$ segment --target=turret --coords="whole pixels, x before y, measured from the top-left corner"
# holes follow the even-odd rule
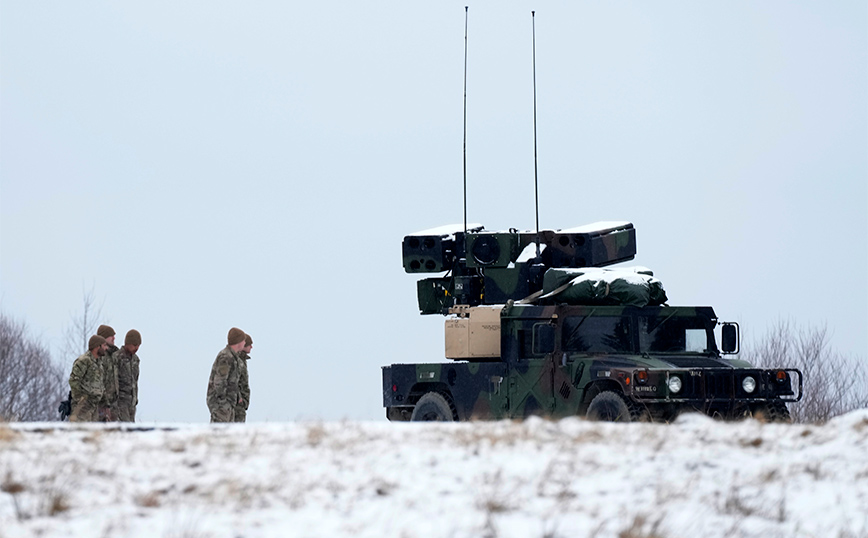
[[[598,222],[584,226],[562,230],[519,231],[514,229],[490,232],[478,224],[469,225],[466,230],[460,225],[447,226],[426,230],[405,236],[402,246],[404,268],[407,273],[435,273],[446,272],[444,276],[421,279],[417,285],[418,304],[421,314],[447,314],[450,308],[456,305],[472,306],[504,303],[509,300],[520,301],[542,291],[544,271],[554,268],[602,267],[633,259],[636,253],[635,229],[630,222]]]

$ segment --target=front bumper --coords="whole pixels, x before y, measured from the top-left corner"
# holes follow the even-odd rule
[[[679,403],[703,403],[746,402],[776,400],[795,402],[802,398],[803,374],[797,369],[779,369],[769,370],[761,369],[704,368],[700,369],[638,369],[632,371],[629,384],[633,389],[629,391],[635,400],[651,404],[655,401]],[[678,377],[681,381],[679,390],[675,391],[670,388],[679,384],[671,381],[673,377]],[[752,378],[754,387],[752,391],[746,390],[745,385],[750,386],[751,382],[744,383],[746,378]]]

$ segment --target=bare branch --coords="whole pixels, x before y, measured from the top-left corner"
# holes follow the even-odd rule
[[[88,341],[90,337],[96,333],[102,313],[102,305],[96,306],[94,286],[92,285],[89,291],[82,287],[82,309],[79,314],[72,314],[70,325],[66,327],[63,351],[64,356],[74,358],[87,351]]]
[[[48,348],[40,342],[28,336],[25,323],[18,322],[4,314],[0,314],[0,420],[9,421],[46,421],[59,419],[57,407],[68,391],[63,369],[52,362]]]
[[[758,366],[767,368],[788,367],[798,368],[803,373],[805,382],[802,402],[790,405],[790,413],[796,422],[824,422],[835,416],[868,406],[868,372],[858,357],[844,356],[830,348],[827,327],[797,327],[788,320],[780,320],[759,341],[744,352],[747,360]]]

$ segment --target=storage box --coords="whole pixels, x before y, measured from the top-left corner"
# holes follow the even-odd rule
[[[470,307],[462,305],[450,308],[450,313],[445,322],[445,351],[446,358],[458,360],[489,359],[500,357],[501,332],[501,312],[503,305]]]

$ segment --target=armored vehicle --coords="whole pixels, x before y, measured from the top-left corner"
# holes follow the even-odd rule
[[[535,415],[555,418],[577,416],[609,421],[668,420],[687,410],[729,419],[759,414],[772,421],[789,421],[788,403],[802,399],[802,373],[794,368],[760,369],[728,356],[738,352],[738,324],[720,322],[711,307],[669,306],[661,283],[645,268],[612,269],[609,265],[634,259],[636,248],[633,224],[606,222],[565,230],[487,232],[480,225],[437,228],[406,236],[403,245],[404,268],[411,273],[447,271],[446,276],[420,280],[417,287],[420,313],[445,315],[445,354],[450,363],[398,364],[383,367],[383,402],[389,421],[442,421],[520,418]]]

